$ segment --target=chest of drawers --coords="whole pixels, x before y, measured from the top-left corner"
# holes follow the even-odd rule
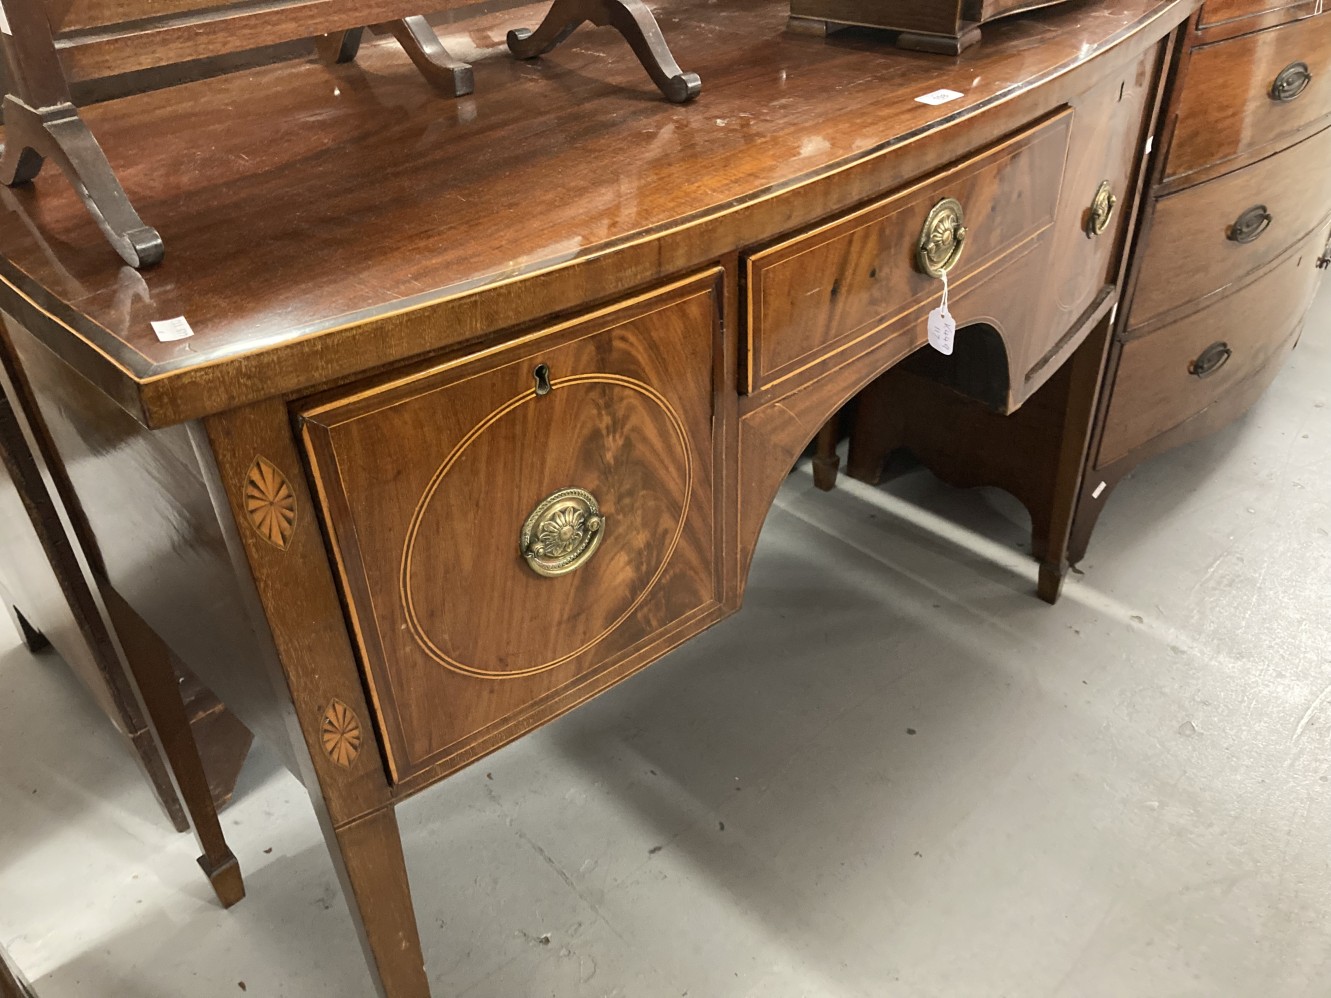
[[[1084,555],[1097,517],[1115,486],[1143,460],[1217,430],[1243,415],[1274,377],[1295,347],[1308,309],[1331,255],[1331,17],[1316,4],[1206,3],[1189,28],[1162,125],[1160,150],[1116,341],[1107,365],[1098,438],[1090,455],[1069,551],[1074,561]]]

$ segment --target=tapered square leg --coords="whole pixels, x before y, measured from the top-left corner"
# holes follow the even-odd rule
[[[326,836],[371,972],[378,995],[382,998],[431,998],[407,876],[399,829],[394,810],[390,807],[342,826]]]

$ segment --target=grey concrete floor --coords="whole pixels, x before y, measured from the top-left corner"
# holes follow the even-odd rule
[[[1024,512],[1001,492],[954,492],[916,469],[875,490],[854,483],[825,496],[801,468],[784,487],[762,537],[743,612],[608,694],[407,803],[400,812],[430,976],[438,997],[1051,998],[1328,998],[1331,989],[1331,286],[1291,364],[1248,417],[1220,434],[1143,466],[1112,496],[1087,559],[1055,609],[1034,600]],[[253,755],[224,824],[246,874],[250,897],[230,912],[220,911],[194,865],[191,838],[170,833],[131,761],[55,658],[29,656],[7,630],[0,635],[0,936],[46,998],[368,995],[360,951],[303,789],[262,749]]]

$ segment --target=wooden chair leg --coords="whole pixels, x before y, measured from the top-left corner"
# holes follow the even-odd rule
[[[388,807],[339,827],[325,835],[332,855],[380,998],[431,998],[407,876],[399,829],[393,807]],[[323,814],[320,801],[315,801],[316,810]]]
[[[245,897],[245,890],[239,866],[223,835],[209,784],[180,694],[180,685],[169,650],[131,607],[108,587],[103,594],[107,611],[131,669],[142,700],[172,768],[181,798],[190,816],[202,854],[198,861],[223,906],[230,907]]]
[[[521,28],[510,31],[507,36],[508,48],[518,59],[530,59],[549,52],[561,43],[584,21],[598,26],[612,26],[624,36],[651,78],[668,100],[675,103],[685,103],[697,97],[702,87],[698,74],[681,72],[651,11],[642,0],[555,0],[545,18],[535,30]]]
[[[64,172],[105,236],[124,261],[136,269],[158,264],[165,253],[161,237],[139,217],[97,142],[72,104],[60,104],[36,110],[10,94],[4,99],[5,145],[0,154],[0,183],[10,186],[27,183],[37,177],[45,160],[50,158]]]

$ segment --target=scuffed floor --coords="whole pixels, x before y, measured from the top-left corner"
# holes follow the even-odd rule
[[[953,492],[917,469],[876,490],[851,482],[829,496],[815,491],[804,468],[787,481],[762,537],[743,612],[613,691],[400,808],[429,973],[438,997],[935,998],[1327,998],[1331,993],[1331,398],[1331,286],[1326,289],[1293,362],[1248,417],[1219,435],[1144,465],[1111,497],[1088,556],[1055,609],[1035,600],[1021,507],[996,491]],[[250,897],[223,913],[196,868],[191,838],[173,834],[105,721],[52,656],[30,657],[7,629],[0,633],[0,934],[44,998],[364,997],[370,993],[356,939],[303,789],[262,749],[252,757],[224,826],[245,872]]]

